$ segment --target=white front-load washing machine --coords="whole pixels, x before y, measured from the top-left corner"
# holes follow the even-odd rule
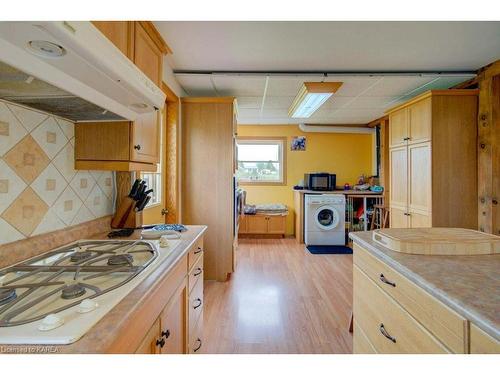
[[[345,196],[342,194],[305,194],[305,220],[304,224],[305,240],[305,245],[345,245]]]

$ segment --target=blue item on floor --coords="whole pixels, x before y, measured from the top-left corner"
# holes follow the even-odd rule
[[[171,230],[175,231],[182,232],[186,231],[187,229],[184,225],[180,224],[162,224],[153,227],[152,230],[156,230],[161,231]]]
[[[338,245],[310,245],[306,246],[308,250],[311,254],[319,255],[320,254],[353,254],[352,249],[346,246]]]

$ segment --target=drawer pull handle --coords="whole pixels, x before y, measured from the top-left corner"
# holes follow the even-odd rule
[[[167,329],[166,331],[162,331],[161,334],[162,337],[165,337],[165,339],[168,339],[170,335],[170,331]]]
[[[198,338],[198,339],[195,341],[199,343],[198,347],[194,349],[193,348],[193,352],[196,352],[201,349],[202,345],[202,340]]]
[[[384,324],[381,323],[379,327],[379,329],[383,336],[384,336],[388,339],[394,343],[396,343],[396,338],[395,338],[388,333],[385,329]]]
[[[194,300],[194,302],[198,302],[198,304],[197,305],[193,305],[193,309],[195,309],[199,308],[202,304],[202,300],[199,298],[198,298]]]
[[[387,284],[393,286],[391,287],[396,287],[396,284],[393,282],[392,282],[385,278],[386,277],[382,274],[380,274],[379,279],[383,282]]]
[[[199,267],[197,268],[195,273],[193,273],[193,276],[197,276],[201,274],[203,272],[201,268]]]
[[[161,338],[161,340],[158,339],[156,342],[156,346],[160,346],[158,347],[163,348],[165,344],[165,339]]]
[[[194,254],[198,254],[198,253],[202,252],[202,248],[200,247],[199,246],[195,252],[194,250]]]

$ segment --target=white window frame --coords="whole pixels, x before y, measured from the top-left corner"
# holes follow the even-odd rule
[[[162,183],[162,172],[163,150],[164,145],[163,132],[163,118],[164,114],[162,113],[160,117],[160,142],[159,151],[160,155],[159,159],[159,163],[157,163],[157,168],[155,172],[141,172],[141,178],[143,178],[147,175],[151,176],[152,181],[154,186],[150,186],[148,183],[148,189],[154,188],[152,199],[148,203],[145,208],[151,208],[160,205],[162,201],[163,188]]]
[[[244,179],[238,178],[238,182],[242,185],[286,185],[286,153],[287,137],[238,137],[236,140],[237,147],[239,144],[256,145],[262,144],[279,145],[278,160],[271,161],[279,164],[280,177],[279,180],[260,180]],[[244,162],[253,162],[258,163],[263,161],[244,160]],[[239,165],[238,153],[236,153],[236,164]]]

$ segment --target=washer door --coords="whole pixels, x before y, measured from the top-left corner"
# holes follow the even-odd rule
[[[315,212],[314,216],[317,227],[322,230],[331,230],[337,227],[339,223],[340,219],[337,209],[334,207],[329,205],[325,205],[318,208]]]

